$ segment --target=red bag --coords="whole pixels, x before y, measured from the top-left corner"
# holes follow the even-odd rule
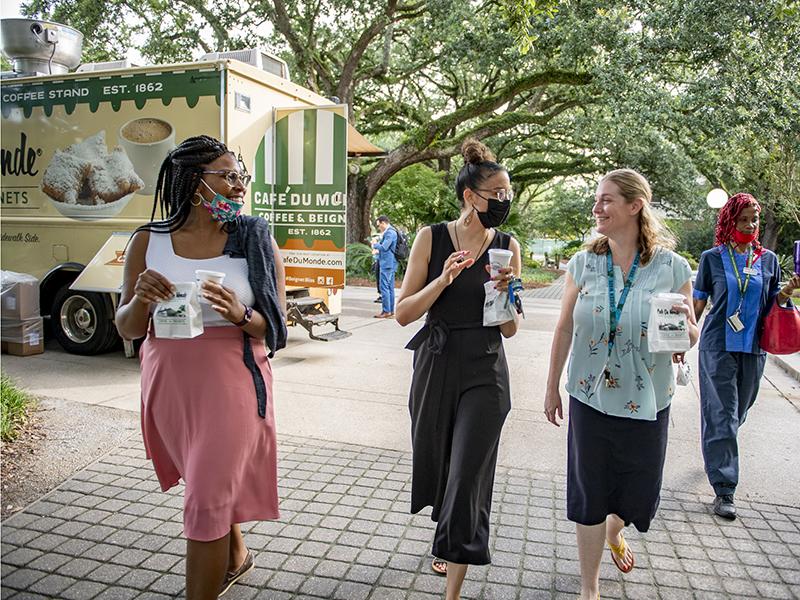
[[[762,349],[771,354],[790,354],[800,352],[800,309],[794,305],[790,299],[786,307],[780,305],[776,299],[764,321],[762,334],[760,338],[760,345]]]

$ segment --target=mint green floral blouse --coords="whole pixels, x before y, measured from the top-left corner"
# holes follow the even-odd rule
[[[652,294],[660,292],[677,292],[690,279],[691,270],[686,259],[671,251],[659,249],[647,265],[640,265],[619,320],[616,339],[610,358],[608,354],[608,341],[610,321],[606,256],[583,251],[576,254],[568,263],[567,270],[580,290],[573,312],[573,337],[568,369],[567,390],[571,396],[608,415],[645,420],[655,420],[657,412],[668,406],[673,396],[675,383],[671,355],[665,353],[651,354],[648,349],[647,328]],[[614,265],[616,297],[618,302],[624,285],[621,268]],[[617,387],[606,387],[604,375],[607,359],[611,376],[615,381]]]

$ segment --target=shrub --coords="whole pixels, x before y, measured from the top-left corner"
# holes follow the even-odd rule
[[[3,442],[13,441],[17,436],[21,427],[23,426],[27,419],[27,411],[33,400],[25,392],[17,388],[9,377],[3,375],[0,379],[0,436]]]
[[[373,256],[370,247],[365,244],[359,243],[352,243],[347,245],[346,252],[346,275],[353,277],[361,277],[374,279],[373,262]]]
[[[523,261],[524,263],[524,267],[528,269],[541,269],[543,265],[540,261],[527,257],[525,257]]]
[[[786,254],[778,254],[777,257],[778,263],[781,270],[781,279],[784,281],[791,279],[794,274],[794,260],[792,255]]]
[[[686,250],[680,250],[676,252],[686,259],[692,269],[697,269],[698,265],[698,261],[692,254],[692,253]]]

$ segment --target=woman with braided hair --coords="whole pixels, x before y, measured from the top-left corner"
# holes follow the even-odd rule
[[[800,284],[800,276],[796,275],[780,290],[780,268],[775,254],[761,246],[758,240],[760,205],[751,194],[739,193],[730,198],[720,211],[715,232],[715,246],[702,254],[693,293],[695,313],[699,319],[710,297],[712,305],[703,325],[699,346],[699,366],[702,449],[707,476],[716,496],[713,505],[714,514],[727,519],[736,519],[734,497],[739,477],[737,434],[757,396],[766,356],[759,346],[758,334],[763,320],[774,300],[784,303]]]
[[[254,566],[253,556],[245,545],[239,522],[278,518],[276,447],[272,394],[272,375],[268,358],[286,344],[284,272],[279,251],[265,220],[240,214],[250,176],[224,144],[206,135],[186,139],[166,157],[159,173],[151,222],[135,230],[126,253],[123,288],[115,323],[124,339],[147,337],[140,351],[142,375],[142,430],[145,447],[164,492],[184,479],[184,534],[187,539],[186,598],[193,600],[217,598]],[[192,339],[155,338],[149,319],[156,304],[173,296],[176,282],[194,281],[196,268],[225,272],[224,285],[204,281],[199,292],[210,304],[202,304],[204,333]],[[156,206],[161,208],[162,221],[154,221]]]

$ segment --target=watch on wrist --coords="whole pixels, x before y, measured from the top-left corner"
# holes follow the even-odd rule
[[[253,312],[253,308],[245,305],[245,311],[242,319],[234,324],[238,327],[241,327],[249,323],[252,319]]]

